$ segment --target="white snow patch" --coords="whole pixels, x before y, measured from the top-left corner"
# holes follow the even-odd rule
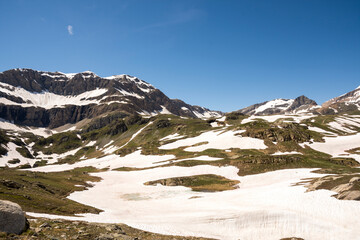
[[[91,166],[95,167],[99,169],[107,168],[112,169],[123,167],[143,168],[159,166],[165,164],[161,162],[176,158],[174,155],[142,155],[140,150],[134,152],[123,157],[114,154],[105,156],[100,158],[93,158],[86,160],[74,163],[75,164],[66,164],[50,165],[34,168],[30,171],[47,172],[57,172],[70,170],[83,167]]]
[[[335,133],[327,131],[318,127],[316,127],[308,126],[308,128],[309,130],[317,132],[326,134],[331,135],[336,135]]]
[[[222,116],[222,117],[217,119],[218,121],[223,122],[226,120],[226,116]]]
[[[346,157],[353,158],[359,162],[360,162],[360,155],[358,154],[350,154],[344,151],[360,147],[360,133],[357,133],[357,134],[345,136],[329,137],[324,137],[325,142],[315,142],[310,145],[309,146],[314,149],[331,155],[334,157]]]
[[[0,91],[6,94],[23,99],[27,103],[19,103],[13,102],[5,98],[0,98],[0,101],[4,103],[4,104],[19,105],[23,107],[39,107],[43,108],[48,109],[56,107],[63,107],[67,105],[86,105],[96,103],[94,104],[99,104],[99,100],[90,99],[104,94],[109,90],[105,89],[101,89],[97,88],[96,90],[88,91],[78,95],[68,96],[60,95],[46,91],[38,92],[30,92],[22,88],[18,87],[14,87],[10,85],[4,83],[0,83]],[[5,87],[9,87],[15,90],[11,91]]]
[[[105,148],[111,145],[114,141],[115,140],[111,140],[111,141],[104,145],[104,149]]]
[[[219,125],[219,123],[215,121],[216,122],[212,122],[210,125],[213,127],[219,127],[222,125]]]
[[[74,154],[82,148],[80,146],[79,148],[72,150],[69,151],[61,154],[58,154],[54,153],[49,155],[43,154],[40,150],[37,155],[36,158],[40,158],[48,161],[48,164],[52,164],[58,162],[58,160]]]
[[[305,119],[309,119],[310,118],[315,117],[315,115],[271,115],[267,116],[251,116],[247,118],[242,120],[241,124],[244,124],[249,122],[256,121],[256,119],[260,119],[265,120],[269,122],[273,122],[279,119],[290,118],[292,118],[294,122],[299,123],[303,120]]]
[[[163,109],[158,112],[161,114],[172,114],[166,107],[161,105],[162,108]]]
[[[292,152],[276,152],[273,154],[271,155],[287,155],[298,154],[302,155],[302,153],[294,151],[290,151]]]
[[[140,99],[144,99],[145,98],[144,96],[140,96],[139,94],[132,92],[131,93],[126,91],[125,90],[116,88],[116,90],[122,94],[122,95],[126,96],[130,96],[135,97]]]
[[[51,135],[52,135],[52,131],[48,129],[44,128],[26,127],[21,127],[7,121],[1,118],[0,119],[0,129],[10,130],[20,132],[29,132],[40,136],[47,137]]]
[[[94,146],[96,143],[96,141],[91,141],[87,144],[86,145],[87,147]]]
[[[260,113],[268,109],[276,108],[282,110],[286,110],[294,101],[294,99],[274,99],[276,100],[269,101],[266,103],[262,105],[255,109],[255,114]]]
[[[214,131],[210,131],[203,133],[198,136],[184,139],[171,143],[160,146],[159,149],[173,149],[186,146],[191,146],[195,144],[202,143],[204,142],[204,144],[198,146],[190,147],[185,148],[185,151],[196,152],[200,152],[210,148],[217,149],[242,148],[240,149],[265,149],[267,148],[263,140],[247,137],[243,137],[239,135],[234,134],[240,134],[246,130],[240,130],[238,131],[226,131],[222,132]]]
[[[20,147],[18,146],[12,142],[9,142],[6,147],[8,151],[6,155],[2,156],[0,156],[0,166],[2,167],[7,166],[12,167],[16,167],[25,164],[29,163],[31,166],[38,160],[34,159],[27,158],[23,157],[16,149],[16,148]],[[20,163],[14,164],[9,164],[8,161],[15,159],[19,159],[20,161]]]
[[[188,160],[192,160],[207,161],[214,161],[221,160],[224,158],[212,157],[205,155],[200,156],[191,158],[181,159],[181,161]]]
[[[185,137],[185,136],[180,135],[179,133],[174,133],[176,134],[172,134],[167,136],[160,139],[159,141],[162,141],[173,140]]]

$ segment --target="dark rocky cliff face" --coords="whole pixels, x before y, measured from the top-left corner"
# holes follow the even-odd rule
[[[0,73],[0,107],[0,118],[22,125],[53,128],[61,126],[68,123],[75,123],[86,118],[92,118],[102,114],[111,112],[118,111],[128,114],[155,114],[163,112],[164,108],[173,114],[186,117],[199,117],[203,115],[209,116],[221,116],[220,112],[211,111],[205,108],[190,105],[180,100],[169,99],[165,94],[151,85],[137,78],[126,75],[122,75],[106,78],[102,78],[91,72],[86,72],[74,74],[68,74],[37,71],[30,69],[14,69]],[[99,89],[103,89],[108,90],[103,93],[86,99],[87,101],[96,100],[96,103],[83,104],[73,103],[65,104],[61,106],[45,107],[33,104],[30,100],[18,93],[19,89],[25,90],[31,94],[35,94],[52,93],[58,95],[70,97],[78,95]]]
[[[293,104],[289,107],[287,111],[293,111],[297,109],[306,107],[308,108],[313,106],[317,106],[317,104],[314,100],[310,99],[303,95],[298,97],[294,100]]]

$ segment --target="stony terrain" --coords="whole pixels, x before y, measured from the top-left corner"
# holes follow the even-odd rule
[[[20,235],[12,234],[0,233],[0,239],[12,239],[27,240],[31,239],[52,240],[58,239],[59,240],[65,240],[69,239],[80,240],[92,239],[97,240],[108,240],[112,239],[117,240],[163,240],[167,239],[176,240],[204,240],[209,238],[201,238],[178,236],[167,236],[138,230],[130,227],[124,224],[111,224],[89,223],[81,221],[68,221],[59,219],[55,220],[51,220],[42,218],[29,218],[30,228],[25,232]]]

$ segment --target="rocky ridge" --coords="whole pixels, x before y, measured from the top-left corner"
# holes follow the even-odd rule
[[[197,106],[193,106],[177,99],[170,99],[158,89],[146,82],[135,77],[127,75],[119,75],[102,78],[89,71],[73,74],[67,74],[59,72],[46,72],[29,69],[13,69],[0,73],[0,118],[10,121],[16,124],[30,126],[55,128],[68,123],[76,123],[86,118],[91,118],[106,113],[118,111],[128,114],[153,115],[170,113],[176,115],[185,117],[202,118],[219,117],[222,113]]]
[[[248,115],[255,115],[259,116],[263,115],[286,114],[312,113],[316,111],[317,108],[320,108],[315,101],[308,98],[302,95],[294,99],[277,99],[256,104],[250,106],[236,111]]]
[[[325,114],[332,114],[343,113],[347,112],[356,111],[360,109],[360,86],[354,90],[351,91],[338,97],[336,97],[324,103],[319,111],[320,113]]]

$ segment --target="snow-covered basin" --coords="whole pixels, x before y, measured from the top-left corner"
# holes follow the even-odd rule
[[[350,154],[344,151],[360,147],[360,133],[357,133],[357,134],[345,136],[329,137],[324,137],[325,142],[315,142],[311,144],[305,144],[318,151],[319,151],[327,153],[333,156],[334,157],[349,157],[353,158],[359,162],[360,162],[360,154]]]
[[[219,131],[208,131],[203,133],[198,136],[184,139],[160,146],[159,149],[173,149],[185,146],[189,146],[194,145],[200,143],[206,142],[207,143],[192,147],[188,147],[183,150],[193,152],[200,152],[210,148],[217,149],[242,148],[240,149],[266,149],[267,147],[263,140],[249,137],[243,137],[238,135],[246,130],[231,131],[233,130],[226,130],[224,128]]]
[[[359,201],[342,201],[332,197],[333,192],[322,190],[305,193],[305,186],[291,186],[305,178],[323,176],[310,172],[315,169],[300,169],[282,170],[260,174],[241,177],[237,175],[238,169],[232,166],[224,167],[206,166],[184,167],[165,167],[139,171],[127,172],[110,171],[92,174],[102,178],[102,181],[94,183],[94,187],[87,190],[73,193],[68,197],[78,202],[99,208],[105,211],[98,215],[90,214],[85,214],[81,217],[68,217],[71,219],[84,220],[96,222],[121,222],[140,229],[165,234],[202,236],[220,239],[239,239],[246,240],[257,239],[276,240],[286,237],[301,237],[307,240],[326,239],[352,239],[359,239],[360,231],[360,222],[357,218],[360,214]],[[171,177],[196,175],[199,174],[217,174],[227,178],[241,181],[239,189],[214,193],[194,192],[185,187],[153,186],[142,185],[144,182]],[[30,215],[56,218],[60,216],[29,213]]]

